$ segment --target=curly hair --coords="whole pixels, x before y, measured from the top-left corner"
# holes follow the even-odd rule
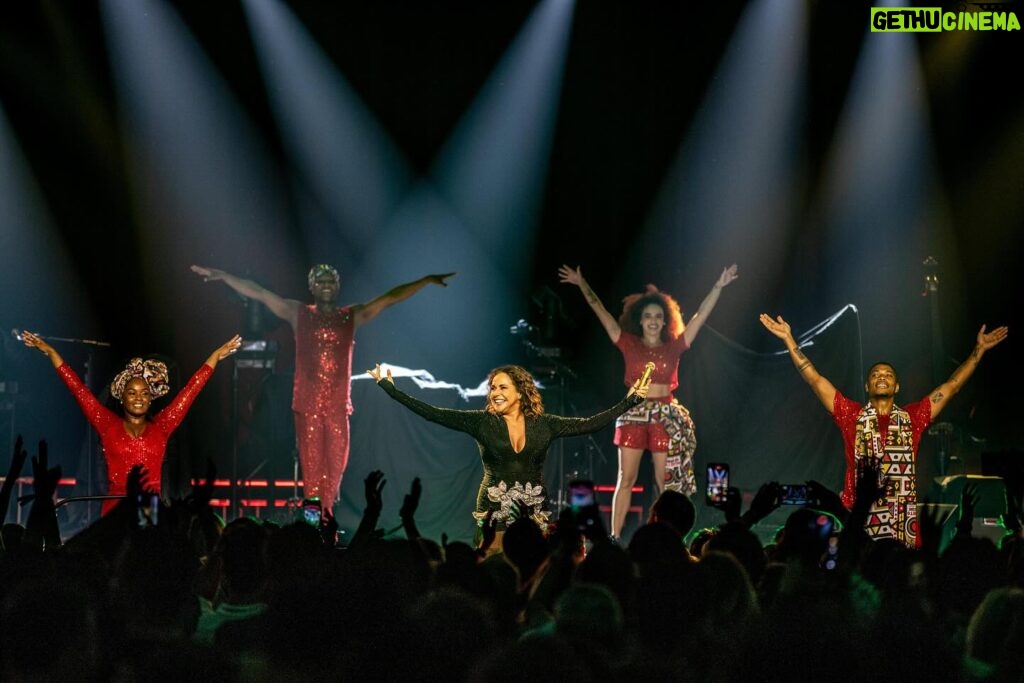
[[[153,398],[158,398],[167,394],[170,390],[167,365],[160,360],[144,359],[136,357],[131,359],[124,370],[117,374],[111,383],[110,392],[113,397],[120,402],[125,387],[130,380],[139,377],[145,380]]]
[[[520,397],[520,408],[525,417],[538,417],[544,413],[542,399],[531,374],[520,366],[509,365],[496,367],[489,374],[487,380],[488,388],[491,384],[495,376],[500,373],[505,373],[510,377],[514,386]],[[485,410],[491,413],[495,412],[489,395]]]
[[[672,296],[660,291],[654,284],[648,284],[644,292],[629,295],[623,299],[623,310],[618,320],[621,329],[635,336],[643,336],[641,317],[644,308],[650,304],[655,304],[661,307],[665,314],[665,326],[662,331],[662,341],[667,342],[678,338],[686,330],[679,304]]]

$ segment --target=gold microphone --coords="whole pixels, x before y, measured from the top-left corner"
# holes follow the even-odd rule
[[[645,386],[650,380],[651,375],[655,369],[655,363],[650,361],[646,363],[646,364],[643,372],[639,380],[638,388]]]

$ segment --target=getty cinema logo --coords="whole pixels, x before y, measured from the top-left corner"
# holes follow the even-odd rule
[[[880,7],[871,9],[871,32],[935,32],[959,30],[978,31],[990,31],[994,30],[1007,31],[1020,30],[1021,26],[1015,12],[1008,9],[1016,3],[969,3],[976,11],[964,11],[966,6],[962,4],[958,5],[958,11],[943,11],[942,7],[914,8]]]

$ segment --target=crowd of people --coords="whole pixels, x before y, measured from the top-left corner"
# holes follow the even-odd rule
[[[716,528],[694,530],[694,507],[686,495],[667,489],[625,547],[610,541],[603,523],[581,529],[578,510],[568,507],[544,530],[521,504],[505,528],[500,552],[489,552],[497,527],[486,523],[479,545],[421,537],[414,521],[423,486],[415,480],[401,507],[402,532],[388,537],[381,528],[383,472],[365,477],[365,515],[349,545],[340,548],[330,515],[317,527],[300,520],[282,525],[242,517],[225,525],[209,506],[213,470],[186,499],[163,502],[157,515],[143,514],[149,486],[143,467],[130,470],[125,496],[109,514],[68,540],[59,537],[53,499],[60,468],[50,468],[44,443],[32,461],[34,496],[26,525],[4,524],[0,557],[0,680],[304,680],[317,679],[497,681],[541,677],[557,680],[838,680],[1019,681],[1024,673],[1024,560],[1019,489],[1009,485],[1001,545],[971,535],[977,493],[966,487],[951,541],[945,538],[939,513],[926,506],[919,516],[921,547],[867,536],[864,522],[882,492],[876,466],[859,479],[850,511],[835,493],[815,483],[811,503],[792,512],[769,543],[761,544],[756,526],[779,504],[777,484],[762,485],[745,512],[736,491],[731,491]],[[18,476],[28,459],[19,438],[8,479]]]

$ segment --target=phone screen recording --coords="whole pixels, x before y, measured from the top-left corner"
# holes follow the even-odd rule
[[[305,499],[302,504],[303,512],[303,518],[306,523],[316,526],[320,525],[322,512],[319,499]]]
[[[569,505],[576,523],[577,531],[585,534],[599,527],[599,512],[596,500],[593,481],[575,480],[569,483]]]
[[[569,483],[569,506],[575,510],[585,507],[595,505],[596,502],[593,483],[589,481],[577,480]]]
[[[806,484],[780,484],[779,502],[783,505],[805,505],[809,504],[809,496]]]
[[[706,501],[708,505],[720,505],[725,503],[727,499],[729,484],[729,465],[724,463],[710,463],[707,468],[707,480]]]

